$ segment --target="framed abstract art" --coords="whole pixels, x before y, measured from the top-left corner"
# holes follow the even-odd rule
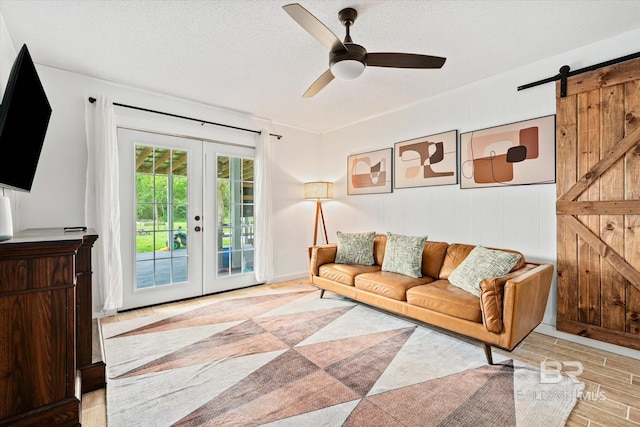
[[[374,151],[347,156],[347,195],[353,195],[384,193],[388,193],[392,192],[392,148],[388,148]]]
[[[447,132],[433,135],[396,143],[394,147],[394,185],[395,189],[402,188],[458,184],[457,157],[458,131],[454,130]]]
[[[556,165],[555,114],[543,117],[461,134],[460,141],[460,185],[462,189],[471,188],[492,187],[516,185],[554,183],[556,179]]]

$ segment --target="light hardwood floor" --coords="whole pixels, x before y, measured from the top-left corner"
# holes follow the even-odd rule
[[[585,385],[586,399],[579,400],[568,420],[566,426],[587,426],[591,427],[606,426],[640,426],[640,360],[635,359],[534,332],[527,337],[518,347],[511,352],[493,349],[497,353],[538,366],[540,362],[547,360],[563,362],[568,361],[577,361],[583,364],[584,370],[579,378]],[[125,312],[103,320],[103,322],[113,322],[147,315],[181,306],[185,307],[211,300],[217,300],[251,294],[257,288],[249,288],[191,300]],[[106,396],[104,389],[82,395],[82,426],[87,427],[97,427],[106,426]],[[290,281],[267,286],[274,288],[286,286]]]

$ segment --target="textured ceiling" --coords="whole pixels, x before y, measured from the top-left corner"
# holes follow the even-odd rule
[[[301,4],[323,22],[340,38],[344,38],[344,28],[337,19],[338,11],[345,7],[355,7],[359,15],[351,31],[352,38],[371,52],[390,51],[428,54],[447,57],[447,62],[441,70],[407,70],[369,67],[360,78],[352,81],[335,80],[312,99],[303,99],[302,94],[315,79],[328,68],[328,51],[292,20],[281,8],[287,1],[259,0],[171,1],[0,0],[0,10],[17,51],[25,42],[37,63],[207,104],[228,108],[304,129],[321,132],[330,130],[415,103],[445,91],[584,45],[640,27],[640,0],[577,1],[486,1],[300,0]]]

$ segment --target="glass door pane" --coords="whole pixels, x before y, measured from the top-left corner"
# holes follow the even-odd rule
[[[218,243],[217,249],[218,269],[217,273],[218,277],[253,272],[253,252],[254,228],[253,205],[253,159],[220,155],[217,158],[217,199]]]
[[[124,285],[123,292],[124,308],[141,307],[195,296],[203,294],[202,271],[202,233],[194,230],[201,229],[203,176],[202,167],[202,142],[171,136],[124,129],[118,129],[118,137],[120,164],[121,218],[121,243]]]
[[[254,211],[254,150],[249,148],[222,146],[214,144],[205,144],[205,200],[205,212],[208,219],[205,223],[205,259],[212,262],[205,262],[205,293],[217,292],[255,284],[254,265],[254,234],[255,230]]]
[[[188,155],[187,151],[140,145],[135,146],[136,157],[136,189],[135,193],[136,205],[136,272],[135,289],[141,289],[169,285],[188,281],[187,219],[188,211]]]

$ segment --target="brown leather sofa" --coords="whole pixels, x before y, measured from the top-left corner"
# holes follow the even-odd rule
[[[449,283],[448,277],[476,246],[470,245],[428,241],[425,245],[422,258],[422,277],[415,278],[396,273],[380,271],[384,259],[387,236],[378,234],[374,240],[374,251],[375,265],[371,266],[340,264],[335,263],[338,244],[319,245],[309,248],[310,281],[321,289],[321,299],[327,290],[358,301],[478,340],[483,343],[488,363],[493,364],[491,345],[510,351],[542,321],[553,277],[553,265],[527,262],[523,255],[508,275],[484,279],[481,283],[480,298]]]

